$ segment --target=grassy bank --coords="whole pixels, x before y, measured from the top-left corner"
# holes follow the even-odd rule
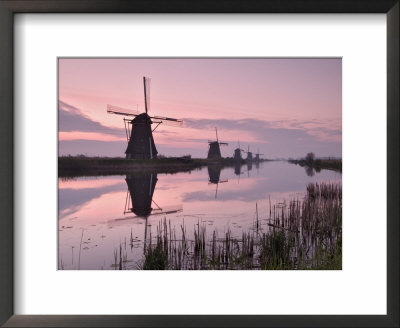
[[[109,175],[126,174],[130,172],[141,171],[156,171],[159,173],[174,173],[188,171],[205,166],[212,165],[229,166],[235,163],[232,158],[226,158],[219,160],[198,159],[187,157],[165,158],[160,158],[151,160],[139,159],[132,160],[118,157],[114,158],[106,157],[65,156],[58,157],[58,173],[59,177],[91,176],[96,175]]]
[[[138,264],[139,268],[149,270],[228,270],[238,269],[247,270],[253,269],[270,270],[341,270],[342,266],[342,194],[341,185],[335,184],[308,184],[305,198],[292,200],[288,203],[280,203],[269,207],[269,213],[257,213],[256,219],[252,228],[242,232],[241,236],[234,236],[229,229],[222,234],[218,234],[216,230],[208,232],[205,224],[198,222],[191,234],[187,234],[187,227],[183,224],[178,227],[172,227],[170,222],[165,218],[158,223],[154,237],[150,237],[144,248],[143,261]],[[125,269],[123,256],[120,256],[119,262],[115,259],[115,268]]]

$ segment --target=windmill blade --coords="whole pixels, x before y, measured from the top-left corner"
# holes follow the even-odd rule
[[[150,117],[153,121],[154,119],[153,123],[162,123],[168,125],[179,126],[183,126],[183,121],[182,119],[178,119],[166,117],[156,116],[152,116]]]
[[[220,142],[219,141],[219,145],[228,145],[228,143]]]
[[[131,112],[132,110],[108,104],[107,105],[107,113],[112,114],[127,116],[137,116],[140,114],[136,113],[136,114]]]
[[[147,114],[149,109],[150,111],[150,83],[151,79],[147,77],[143,77],[144,91],[145,109],[145,111]]]
[[[164,121],[158,120],[152,120],[152,123],[159,124],[161,124],[162,122],[163,126],[182,127],[183,126],[183,122]]]
[[[218,140],[217,127],[215,127],[215,128],[216,134],[216,138],[217,142],[220,140]]]

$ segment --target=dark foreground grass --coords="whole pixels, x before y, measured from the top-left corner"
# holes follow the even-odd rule
[[[181,225],[176,234],[176,229],[165,218],[159,222],[155,239],[150,241],[145,247],[143,263],[138,267],[148,270],[206,270],[213,269],[217,270],[232,269],[295,270],[299,269],[316,270],[342,270],[342,194],[341,185],[335,184],[316,184],[308,185],[305,197],[301,200],[293,200],[288,204],[278,204],[271,207],[266,219],[257,219],[253,228],[238,237],[233,236],[230,229],[219,237],[216,230],[210,234],[206,234],[206,226],[198,223],[190,239],[187,235],[185,226]]]

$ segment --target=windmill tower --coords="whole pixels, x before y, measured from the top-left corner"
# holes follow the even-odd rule
[[[252,152],[250,152],[250,147],[248,144],[248,148],[246,161],[248,162],[252,162],[253,159]]]
[[[216,141],[208,141],[209,145],[209,149],[207,159],[220,159],[222,158],[220,149],[220,145],[228,145],[228,143],[220,142],[219,142],[218,138],[217,129],[215,126],[216,137]]]
[[[242,154],[240,153],[244,152],[244,150],[240,148],[240,143],[238,140],[238,149],[237,147],[234,151],[234,156],[233,156],[235,161],[242,161]]]
[[[153,133],[160,124],[178,126],[182,126],[183,122],[182,120],[173,118],[158,116],[149,116],[148,111],[150,108],[150,78],[143,77],[144,92],[145,112],[140,114],[135,114],[126,109],[111,105],[107,105],[107,113],[125,116],[134,116],[133,120],[124,118],[124,123],[128,145],[125,153],[127,159],[152,159],[157,158],[157,151],[153,137]],[[152,130],[151,124],[157,124]]]
[[[254,159],[257,163],[261,161],[260,156],[260,155],[264,155],[265,154],[260,154],[259,151],[259,149],[257,149],[257,153],[255,155],[255,159]]]

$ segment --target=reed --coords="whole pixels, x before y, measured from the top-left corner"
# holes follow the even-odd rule
[[[80,242],[79,254],[78,267],[78,271],[80,268],[80,262],[81,256],[82,244],[84,229],[82,229],[81,239]]]

